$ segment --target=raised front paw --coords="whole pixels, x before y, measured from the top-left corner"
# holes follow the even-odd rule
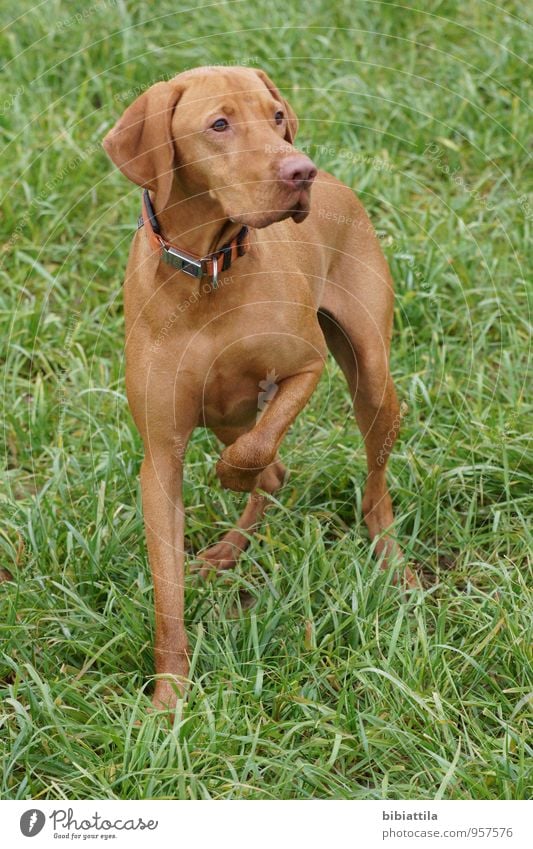
[[[217,464],[216,471],[222,485],[226,488],[240,492],[251,492],[257,484],[261,472],[275,460],[276,446],[272,446],[269,441],[264,439],[263,435],[252,430],[240,437],[231,445],[224,450]]]
[[[216,473],[221,483],[224,488],[239,492],[249,492],[253,490],[257,484],[260,470],[240,468],[227,461],[225,457],[226,450],[217,463],[216,468]]]

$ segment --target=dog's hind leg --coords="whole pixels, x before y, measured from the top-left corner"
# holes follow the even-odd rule
[[[401,415],[396,393],[389,369],[389,352],[392,321],[392,288],[386,265],[378,274],[374,268],[362,279],[356,280],[348,287],[330,282],[326,285],[318,316],[328,347],[340,366],[347,380],[358,426],[364,438],[368,472],[362,505],[364,517],[371,539],[376,539],[376,554],[383,557],[383,567],[387,569],[388,561],[395,560],[401,564],[401,553],[393,531],[393,509],[386,479],[386,469],[389,456],[400,429]],[[416,580],[409,567],[404,567],[404,577],[408,585],[417,586]]]

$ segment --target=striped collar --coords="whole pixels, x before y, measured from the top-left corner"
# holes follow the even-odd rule
[[[143,193],[142,206],[142,212],[138,222],[138,228],[144,226],[150,245],[156,250],[160,250],[161,259],[175,268],[189,275],[200,279],[206,276],[210,278],[214,290],[218,285],[218,274],[222,271],[227,271],[235,260],[246,253],[250,246],[248,235],[249,231],[247,226],[243,226],[236,237],[214,253],[201,257],[182,250],[173,245],[163,237],[150,197],[149,192],[146,188]]]

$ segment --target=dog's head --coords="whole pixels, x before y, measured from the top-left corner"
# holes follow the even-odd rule
[[[317,171],[312,161],[293,147],[297,126],[297,119],[292,109],[266,74],[260,70],[236,67],[208,67],[185,72],[166,82],[156,83],[135,100],[104,139],[103,145],[110,158],[129,179],[153,191],[159,211],[167,207],[174,187],[179,189],[179,197],[209,196],[219,203],[226,218],[257,228],[291,217],[297,222],[303,221],[309,212],[311,186]]]

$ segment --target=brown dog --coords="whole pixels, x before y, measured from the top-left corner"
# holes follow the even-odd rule
[[[286,473],[277,452],[288,429],[317,386],[329,348],[345,374],[366,448],[368,475],[363,503],[365,521],[384,563],[399,552],[390,532],[394,517],[386,481],[386,461],[398,432],[399,408],[388,366],[393,310],[393,289],[387,264],[366,213],[354,193],[326,172],[318,172],[311,160],[293,147],[298,122],[291,108],[265,73],[252,68],[210,68],[188,71],[148,89],[127,110],[103,142],[109,157],[130,180],[144,188],[143,221],[133,240],[125,280],[126,382],[129,405],[145,446],[141,483],[149,559],[154,581],[156,621],[155,658],[158,676],[153,701],[157,707],[172,708],[188,674],[188,646],[184,620],[184,521],[182,476],[185,447],[195,427],[209,427],[226,446],[216,466],[223,487],[252,493],[237,527],[200,556],[202,570],[231,568]],[[264,393],[263,413],[258,417],[258,397],[268,375],[275,375],[276,386]],[[415,583],[409,569],[405,569],[407,582]]]

